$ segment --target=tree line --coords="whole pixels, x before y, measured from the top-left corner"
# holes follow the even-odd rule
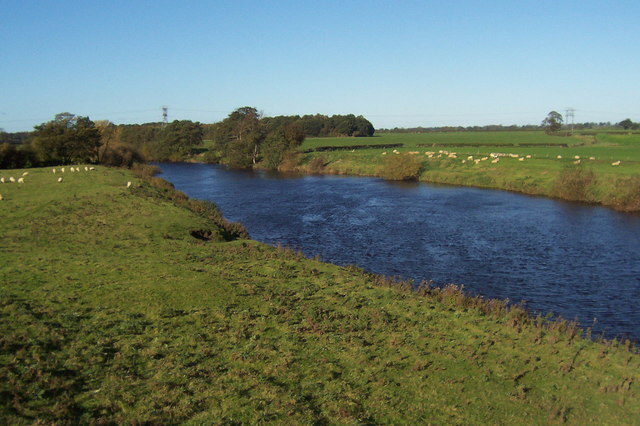
[[[0,168],[13,168],[84,163],[99,163],[116,166],[129,166],[135,162],[154,161],[179,161],[208,150],[201,148],[205,139],[213,142],[213,148],[204,155],[207,161],[245,168],[256,167],[275,169],[289,156],[293,155],[306,136],[343,136],[348,137],[371,136],[375,131],[372,124],[362,116],[348,115],[327,116],[323,115],[287,116],[265,117],[254,107],[243,107],[235,110],[219,123],[205,124],[188,120],[176,120],[170,123],[123,124],[118,126],[108,120],[93,121],[88,117],[80,116],[65,112],[56,115],[53,120],[36,126],[32,132],[7,133],[0,130]]]

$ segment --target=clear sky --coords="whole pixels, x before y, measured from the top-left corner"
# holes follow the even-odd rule
[[[254,106],[268,115],[347,114],[365,115],[377,128],[388,127],[540,123],[549,111],[575,107],[575,122],[640,120],[640,1],[486,0],[367,1],[241,0],[224,1],[58,0],[0,0],[0,127],[8,131],[32,130],[34,125],[51,120],[59,111],[122,123],[161,121],[161,105],[168,105],[169,119],[188,119],[209,123],[219,121],[239,106]]]

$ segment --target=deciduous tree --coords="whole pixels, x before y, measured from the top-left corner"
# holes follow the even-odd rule
[[[563,123],[563,119],[561,114],[555,111],[550,111],[546,118],[542,121],[542,125],[545,129],[545,133],[552,133],[557,131],[561,129]]]
[[[54,120],[35,126],[34,138],[32,144],[34,150],[44,163],[68,164],[72,163],[93,162],[97,160],[97,153],[101,143],[100,131],[96,128],[94,122],[87,117],[77,116],[66,112],[55,115]]]

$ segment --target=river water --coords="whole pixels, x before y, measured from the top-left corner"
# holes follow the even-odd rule
[[[430,279],[437,285],[449,283],[463,284],[468,293],[525,303],[531,312],[559,315],[567,319],[578,319],[580,324],[608,337],[630,337],[640,342],[640,216],[620,213],[604,208],[492,190],[424,184],[391,183],[375,178],[327,176],[295,176],[273,173],[230,170],[214,165],[163,162],[161,176],[191,197],[215,202],[229,220],[243,222],[253,239],[274,245],[279,243],[300,250],[308,256],[320,255],[322,260],[341,265],[355,264],[371,272],[421,281]]]

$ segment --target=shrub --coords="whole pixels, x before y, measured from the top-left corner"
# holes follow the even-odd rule
[[[624,211],[640,211],[640,177],[635,176],[621,179],[617,181],[615,186],[619,195],[612,203],[614,207]]]
[[[284,154],[281,162],[278,168],[279,171],[296,171],[301,162],[302,156],[300,152],[294,151],[289,151]]]
[[[8,169],[32,167],[38,163],[34,152],[27,147],[14,145],[8,143],[0,144],[0,169]]]
[[[560,173],[553,186],[552,194],[557,197],[574,201],[593,201],[592,188],[596,181],[595,174],[590,170],[585,170],[582,165],[567,165]]]
[[[140,163],[134,163],[131,168],[132,173],[135,175],[142,178],[149,178],[154,176],[160,173],[161,169],[158,167],[153,165]]]
[[[101,162],[105,165],[109,166],[130,168],[135,163],[144,163],[145,159],[141,153],[135,148],[129,145],[124,144],[120,144],[108,148],[104,153]]]
[[[322,173],[327,163],[324,157],[320,156],[312,159],[308,166],[308,172],[311,173]]]
[[[402,154],[398,155],[390,155],[385,158],[383,164],[380,174],[381,177],[388,180],[409,181],[418,179],[423,168],[422,162],[415,155]]]

